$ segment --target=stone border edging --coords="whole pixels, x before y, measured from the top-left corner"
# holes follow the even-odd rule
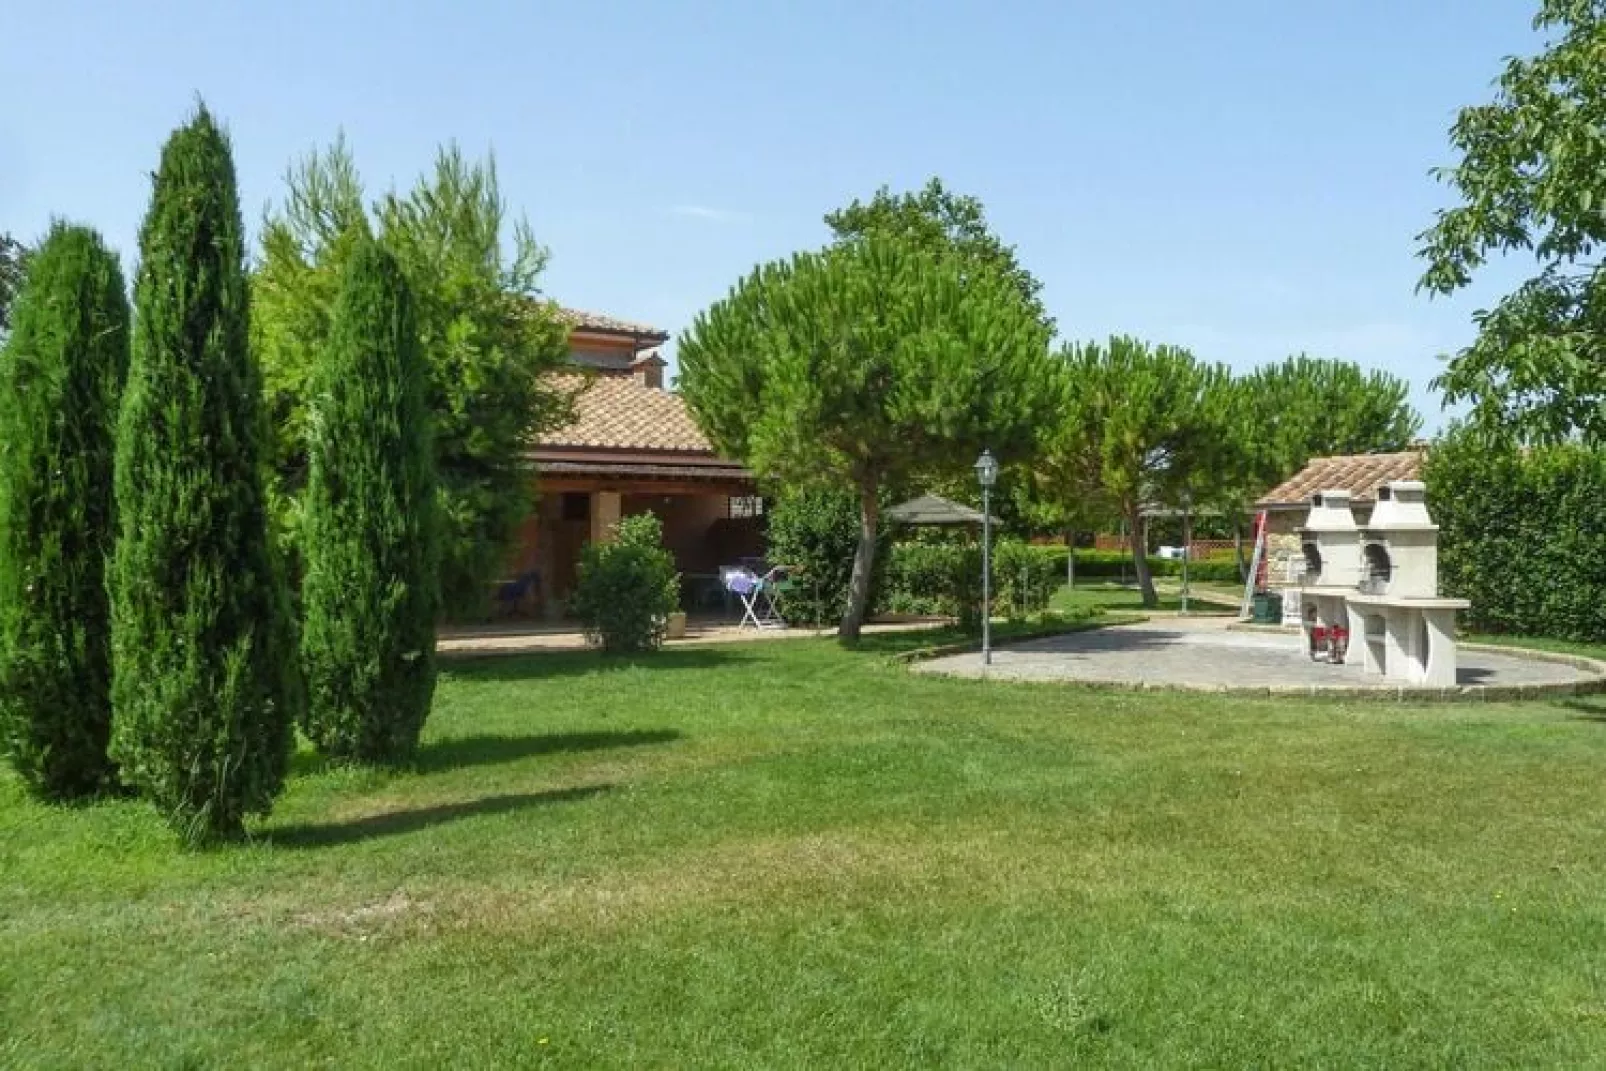
[[[1245,687],[1218,685],[1086,679],[1007,679],[1008,683],[1037,684],[1092,691],[1165,692],[1267,698],[1310,698],[1470,703],[1532,700],[1606,693],[1606,661],[1573,654],[1496,644],[1466,643],[1460,647],[1523,659],[1561,664],[1594,674],[1588,680],[1512,685],[1459,685],[1443,688],[1407,685],[1375,687],[1300,685]],[[1133,615],[1131,619],[1112,620],[1098,619],[1043,633],[1009,637],[1009,644],[1053,636],[1147,622],[1148,615]],[[980,642],[965,642],[906,652],[896,658],[904,664],[980,650]],[[1250,626],[1235,630],[1274,633],[1292,631],[1278,626]],[[985,675],[955,679],[991,680]]]

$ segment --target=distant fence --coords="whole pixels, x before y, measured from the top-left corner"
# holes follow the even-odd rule
[[[1231,557],[1235,552],[1235,543],[1231,540],[1194,540],[1190,545],[1190,556],[1192,560],[1199,561]],[[1131,551],[1131,539],[1123,534],[1114,534],[1100,533],[1095,538],[1094,548],[1101,551]],[[1246,547],[1246,553],[1250,548]]]

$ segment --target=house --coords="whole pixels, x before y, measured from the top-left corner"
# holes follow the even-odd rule
[[[556,384],[576,391],[573,422],[541,436],[529,455],[536,468],[537,505],[522,527],[509,575],[539,577],[535,600],[543,616],[557,616],[572,592],[581,548],[589,541],[607,539],[620,518],[649,510],[662,520],[665,543],[683,577],[683,594],[691,609],[717,591],[719,567],[761,552],[761,502],[752,475],[738,463],[719,457],[692,418],[682,398],[664,385],[665,360],[656,353],[669,334],[654,327],[566,308],[561,313],[570,325],[570,355],[576,370],[557,374]]]
[[[1316,457],[1292,477],[1265,493],[1253,506],[1266,514],[1267,552],[1267,579],[1274,586],[1297,582],[1304,568],[1299,531],[1305,524],[1311,505],[1311,495],[1330,490],[1349,491],[1355,521],[1363,527],[1371,517],[1377,487],[1394,480],[1420,480],[1425,456],[1425,444],[1419,444],[1404,452]]]

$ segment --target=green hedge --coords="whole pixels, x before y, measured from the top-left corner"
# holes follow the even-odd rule
[[[980,544],[905,542],[891,546],[877,608],[885,612],[935,614],[960,617],[962,624],[971,625],[980,619]],[[995,613],[1019,618],[1045,609],[1051,597],[1065,582],[1067,549],[1062,546],[1031,545],[1008,539],[995,543],[993,568]],[[1131,556],[1123,551],[1076,550],[1076,575],[1079,580],[1131,579],[1134,574]],[[1194,562],[1189,577],[1200,582],[1238,583],[1237,565],[1230,561]],[[1157,577],[1179,576],[1181,562],[1151,557],[1150,565]]]
[[[958,617],[966,628],[979,624],[980,595],[980,545],[911,542],[891,545],[885,557],[886,562],[879,589],[878,610],[894,612]]]
[[[1134,578],[1133,556],[1127,551],[1086,550],[1078,549],[1076,553],[1076,575],[1078,579]],[[1237,584],[1241,580],[1235,558],[1228,556],[1196,560],[1190,564],[1189,574],[1192,581]],[[1151,556],[1148,560],[1151,571],[1155,577],[1180,577],[1182,562]],[[1033,549],[1043,552],[1054,552],[1062,575],[1064,571],[1065,551],[1063,547],[1038,547]]]
[[[1570,444],[1523,451],[1489,444],[1460,429],[1434,445],[1425,469],[1430,509],[1440,527],[1440,591],[1472,600],[1462,622],[1477,630],[1590,642],[1606,641],[1606,451]]]

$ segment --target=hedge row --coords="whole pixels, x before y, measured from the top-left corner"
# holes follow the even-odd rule
[[[1473,629],[1588,642],[1606,641],[1606,468],[1606,452],[1573,444],[1519,451],[1486,443],[1461,430],[1446,437],[1430,451],[1425,471],[1430,507],[1440,528],[1439,561],[1441,591],[1472,601],[1462,620]]]
[[[781,611],[792,622],[811,625],[833,625],[843,612],[859,524],[856,502],[841,492],[808,492],[782,498],[768,516],[768,539],[771,558],[797,566],[802,570],[792,589],[782,599]],[[894,543],[884,539],[878,547],[872,602],[878,612],[937,614],[958,617],[967,627],[979,624],[981,555],[979,543],[909,541]],[[1016,618],[1043,610],[1066,580],[1067,550],[1064,546],[1027,544],[1017,539],[1001,539],[994,544],[995,611]],[[1075,569],[1078,580],[1132,579],[1134,570],[1129,552],[1077,548]],[[1192,562],[1189,575],[1200,582],[1238,583],[1237,563],[1230,558]],[[1157,577],[1179,575],[1181,562],[1151,557],[1150,566]]]
[[[1086,550],[1077,549],[1075,570],[1077,578],[1133,578],[1133,556],[1127,551]],[[1237,584],[1240,580],[1237,562],[1232,556],[1195,560],[1190,563],[1189,576],[1192,581]],[[1151,572],[1157,577],[1180,577],[1182,563],[1178,560],[1152,557],[1148,559]],[[1034,552],[1053,556],[1063,576],[1065,568],[1065,547],[1035,546],[1030,548]]]
[[[979,614],[980,597],[981,553],[978,544],[898,543],[890,548],[880,588],[879,609],[892,612],[942,614],[958,617],[967,625]],[[1067,549],[1062,546],[1031,545],[1004,539],[993,547],[994,604],[997,612],[1012,616],[1023,616],[1046,609],[1052,594],[1065,584]],[[1102,580],[1133,577],[1132,557],[1124,552],[1077,549],[1075,571],[1078,579]],[[1237,564],[1230,560],[1191,563],[1190,578],[1200,582],[1238,582]],[[1157,577],[1180,576],[1181,562],[1151,557],[1149,564]]]

